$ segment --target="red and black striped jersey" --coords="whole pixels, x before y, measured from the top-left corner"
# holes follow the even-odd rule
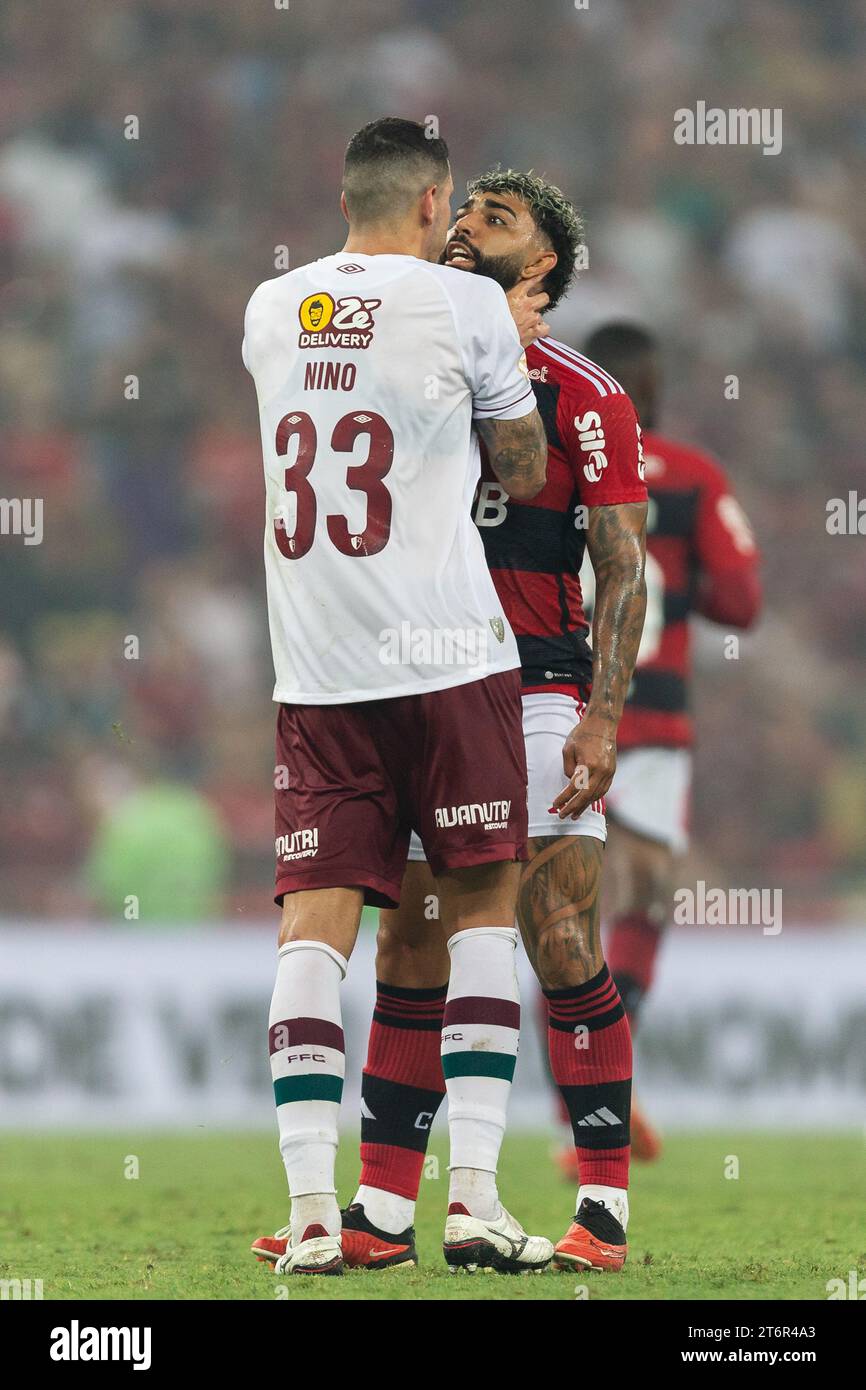
[[[547,482],[540,493],[527,502],[509,498],[483,456],[481,480],[475,502],[474,518],[481,534],[494,583],[518,643],[524,692],[585,687],[591,679],[592,661],[579,579],[589,507],[646,502],[639,428],[632,401],[610,374],[570,347],[549,338],[527,348],[529,375],[548,438]]]
[[[688,687],[691,665],[689,616],[694,611],[727,626],[745,628],[756,618],[760,605],[759,556],[747,518],[731,492],[726,475],[718,463],[707,454],[644,429],[643,436],[646,481],[649,492],[647,528],[647,613],[635,673],[618,733],[619,748],[650,745],[689,746],[693,736]]]

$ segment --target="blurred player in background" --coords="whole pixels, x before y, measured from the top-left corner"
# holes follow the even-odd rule
[[[526,781],[517,648],[468,510],[479,476],[478,432],[503,495],[531,499],[546,482],[546,437],[526,372],[519,335],[502,290],[486,278],[464,276],[438,263],[450,219],[451,177],[446,146],[415,122],[386,118],[359,130],[347,148],[342,206],[350,227],[345,249],[260,285],[247,306],[243,355],[259,400],[266,485],[265,564],[278,705],[276,800],[277,902],[282,905],[279,957],[268,1038],[282,1152],[291,1194],[290,1238],[276,1267],[287,1274],[340,1274],[344,1264],[334,1171],[345,1060],[339,993],[365,904],[398,905],[411,830],[417,830],[434,873],[451,966],[442,1048],[450,1103],[451,1172],[444,1250],[448,1264],[480,1263],[511,1271],[544,1267],[553,1253],[549,1240],[528,1236],[498,1202],[496,1171],[519,1036],[514,917],[521,861],[526,855]],[[437,656],[435,637],[452,636],[448,662]],[[386,638],[410,630],[405,652]]]
[[[558,1265],[619,1269],[627,1249],[631,1043],[627,1018],[602,953],[599,922],[599,893],[605,834],[603,800],[615,768],[617,727],[638,650],[645,605],[643,569],[646,498],[636,413],[627,395],[609,373],[562,343],[545,338],[527,346],[528,371],[547,433],[548,483],[532,500],[510,498],[487,458],[473,512],[501,602],[517,637],[522,670],[523,724],[529,773],[530,862],[522,874],[517,915],[526,948],[549,1003],[549,1056],[581,1159],[581,1182],[574,1219],[553,1256]],[[445,1089],[438,1037],[449,1033],[449,960],[443,937],[430,931],[439,892],[415,837],[398,910],[382,912],[377,955],[377,999],[363,1081],[361,1186],[345,1217],[354,1232],[346,1249],[353,1263],[371,1268],[415,1263],[414,1212],[430,1128]],[[558,189],[529,174],[493,172],[472,182],[449,236],[443,259],[473,280],[494,279],[519,303],[527,287],[540,291],[536,302],[554,307],[569,286],[583,232],[576,211]],[[585,546],[599,574],[592,653],[581,603],[579,571]],[[252,1249],[263,1258],[277,1258],[286,1244],[279,1234],[256,1241]]]
[[[659,944],[670,914],[675,860],[687,847],[693,728],[689,711],[690,615],[696,613],[727,628],[746,629],[758,618],[761,602],[758,555],[751,528],[721,466],[705,453],[656,432],[662,383],[658,347],[651,333],[629,323],[613,323],[596,330],[585,343],[586,353],[618,379],[634,401],[642,426],[646,479],[649,496],[646,567],[647,611],[634,676],[619,729],[617,775],[606,799],[609,824],[607,890],[613,908],[607,940],[607,960],[634,1031],[641,1003],[651,985]],[[632,1106],[632,1146],[635,1157],[651,1161],[660,1151],[659,1137],[634,1102]],[[576,1151],[566,1146],[558,1156],[565,1175],[580,1181]],[[586,564],[582,574],[588,605],[592,600],[593,574]]]

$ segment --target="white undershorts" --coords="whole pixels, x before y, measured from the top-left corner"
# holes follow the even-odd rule
[[[615,777],[606,798],[612,821],[647,838],[664,843],[674,853],[682,853],[688,848],[688,825],[692,760],[690,749],[659,747],[632,747],[619,753]]]
[[[585,711],[585,704],[557,691],[523,695],[523,722],[528,774],[528,838],[586,835],[605,841],[607,833],[603,801],[592,803],[577,820],[561,820],[548,809],[567,783],[562,757],[563,742]],[[411,837],[408,859],[414,862],[424,861],[425,857],[420,841],[414,832]]]

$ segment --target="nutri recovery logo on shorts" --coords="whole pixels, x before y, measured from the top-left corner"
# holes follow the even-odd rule
[[[496,800],[488,803],[475,803],[435,808],[435,825],[440,828],[446,828],[464,824],[481,824],[483,829],[489,831],[507,829],[511,804],[510,800]]]
[[[275,854],[284,861],[295,860],[308,857],[314,857],[318,849],[318,829],[304,829],[278,836],[275,841]]]

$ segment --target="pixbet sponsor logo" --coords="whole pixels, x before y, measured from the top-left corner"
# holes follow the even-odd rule
[[[460,804],[448,807],[439,807],[435,809],[435,825],[441,829],[463,824],[481,824],[484,830],[497,830],[507,828],[510,812],[511,800],[496,800],[489,803]]]
[[[574,418],[574,427],[577,432],[579,447],[588,456],[583,468],[584,475],[589,482],[596,483],[600,481],[603,472],[608,466],[608,460],[605,453],[606,443],[600,415],[596,412],[590,411]]]

